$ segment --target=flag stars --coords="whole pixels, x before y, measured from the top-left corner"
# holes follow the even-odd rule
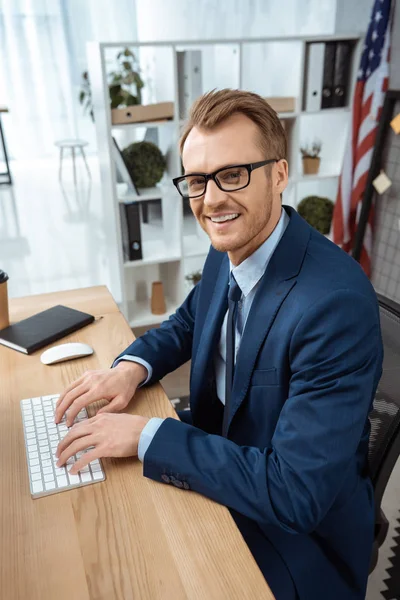
[[[382,15],[381,11],[378,11],[375,16],[375,22],[378,23],[379,23],[382,18],[383,18]]]
[[[372,33],[372,41],[375,42],[375,40],[379,37],[377,32],[375,29]]]
[[[371,70],[368,66],[366,73],[366,74],[368,78],[371,73]]]
[[[368,56],[369,56],[369,58],[371,61],[374,56],[375,55],[373,49],[371,49]]]

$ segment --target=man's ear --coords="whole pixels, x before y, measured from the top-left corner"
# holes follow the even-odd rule
[[[287,186],[288,182],[288,162],[284,159],[282,159],[275,163],[272,176],[274,190],[281,195]]]

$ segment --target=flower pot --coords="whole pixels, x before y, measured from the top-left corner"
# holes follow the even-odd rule
[[[159,315],[166,313],[166,305],[163,288],[163,284],[160,280],[152,283],[151,309],[152,314]]]
[[[316,174],[319,172],[320,162],[320,158],[318,157],[303,157],[302,161],[303,163],[303,174]]]

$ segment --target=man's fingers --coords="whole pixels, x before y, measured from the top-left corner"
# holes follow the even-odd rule
[[[103,407],[97,411],[97,414],[108,413],[114,413],[122,411],[125,406],[123,402],[123,400],[121,396],[116,396],[111,402]]]
[[[68,386],[65,389],[60,396],[56,404],[56,408],[58,408],[64,400],[65,396],[75,388],[79,386],[83,381],[84,377],[84,375],[81,376],[81,377],[74,381]]]
[[[87,435],[77,439],[67,446],[61,453],[57,462],[57,467],[61,467],[65,464],[67,460],[78,452],[82,451],[92,446],[96,443],[96,437],[93,435]]]
[[[88,390],[77,398],[70,406],[66,415],[66,423],[68,427],[72,426],[76,417],[82,408],[83,408],[95,401],[100,399],[96,391],[92,390]]]
[[[56,456],[59,457],[62,452],[75,440],[91,434],[92,432],[92,419],[89,419],[76,424],[69,430],[69,431],[65,437],[59,442],[56,453]]]
[[[59,423],[63,417],[66,411],[74,401],[82,395],[87,391],[87,385],[82,382],[81,384],[72,389],[69,393],[64,396],[63,400],[60,404],[56,409],[55,414],[55,423]]]
[[[101,453],[98,447],[84,453],[74,464],[69,471],[70,474],[73,475],[77,474],[79,470],[80,470],[90,463],[96,459],[101,458]]]

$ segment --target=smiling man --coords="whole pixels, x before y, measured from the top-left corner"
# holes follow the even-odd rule
[[[74,425],[57,450],[61,465],[76,452],[93,447],[76,462],[71,472],[76,472],[95,457],[139,455],[145,476],[187,491],[193,490],[227,506],[277,600],[360,600],[364,598],[374,529],[373,489],[368,474],[369,413],[381,373],[382,353],[378,306],[374,290],[356,262],[312,228],[290,207],[282,206],[281,197],[288,180],[285,133],[274,110],[258,95],[240,90],[222,90],[208,93],[196,101],[180,143],[185,175],[173,180],[181,196],[189,199],[194,214],[212,242],[201,280],[178,310],[158,329],[149,331],[121,353],[110,370],[86,373],[61,394],[56,413],[56,421],[66,412],[69,425],[83,406],[103,398],[110,402],[93,419]],[[191,410],[181,414],[181,421],[112,413],[125,409],[139,385],[152,384],[191,358]]]

